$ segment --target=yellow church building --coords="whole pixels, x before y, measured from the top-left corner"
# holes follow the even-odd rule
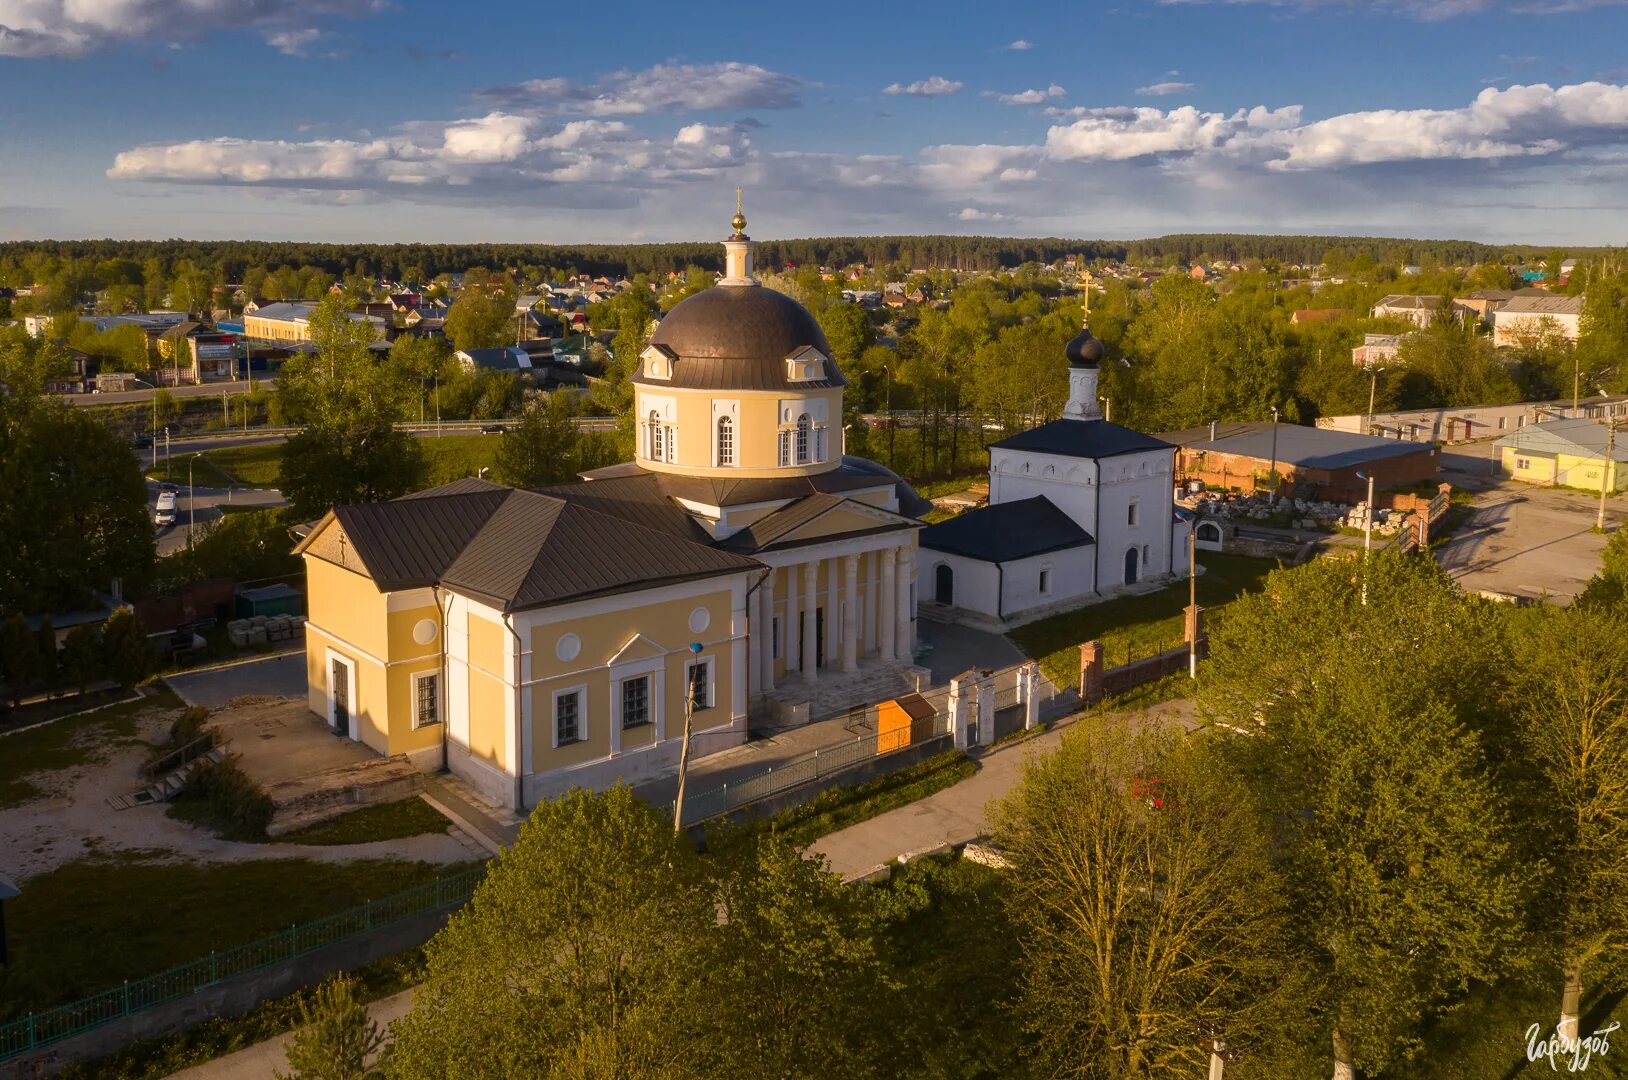
[[[659,323],[633,377],[639,436],[635,461],[584,474],[582,482],[527,491],[469,479],[393,501],[334,508],[297,547],[307,566],[309,707],[338,732],[387,755],[404,754],[425,770],[448,768],[500,804],[522,810],[575,786],[593,788],[660,777],[676,768],[688,694],[693,705],[692,755],[709,754],[745,742],[751,703],[864,665],[909,665],[914,656],[916,535],[925,505],[899,477],[874,462],[842,454],[843,379],[816,318],[796,301],[755,281],[744,218],[737,213],[720,284],[681,302]]]

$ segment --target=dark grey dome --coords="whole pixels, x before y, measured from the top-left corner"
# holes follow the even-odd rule
[[[657,325],[649,344],[663,348],[674,358],[672,379],[649,384],[712,389],[809,389],[847,385],[833,360],[827,360],[824,380],[794,383],[787,382],[785,359],[802,348],[813,347],[829,358],[831,348],[817,320],[806,308],[787,295],[760,285],[719,285],[692,296],[677,304]],[[646,382],[642,375],[635,376],[635,382]]]
[[[1105,354],[1104,346],[1090,332],[1088,328],[1082,328],[1079,334],[1068,342],[1065,351],[1071,367],[1089,369],[1096,369]]]

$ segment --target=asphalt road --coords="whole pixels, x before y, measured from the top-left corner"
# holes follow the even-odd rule
[[[233,489],[199,486],[192,487],[190,497],[184,468],[178,470],[176,521],[168,526],[154,525],[157,553],[162,556],[186,549],[189,520],[196,528],[223,516],[222,506],[246,506],[266,508],[288,505],[279,491],[255,489]],[[148,485],[148,514],[151,521],[161,483],[149,480]]]
[[[146,404],[151,400],[156,388],[148,388],[130,391],[61,395],[72,406],[102,406],[126,404]],[[234,394],[243,393],[251,388],[247,379],[163,388],[175,399],[195,397],[216,397],[223,393]],[[275,384],[274,378],[253,379],[253,387],[271,389]]]
[[[1599,506],[1599,497],[1578,492],[1533,486],[1499,478],[1492,472],[1495,449],[1489,442],[1444,448],[1442,478],[1475,494],[1472,516],[1436,552],[1441,565],[1468,591],[1486,591],[1560,604],[1569,603],[1598,570],[1606,536],[1593,531]],[[1620,495],[1607,500],[1607,526],[1616,527],[1628,511],[1628,499]]]

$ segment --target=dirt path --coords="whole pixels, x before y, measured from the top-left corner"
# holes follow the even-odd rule
[[[339,846],[232,842],[167,816],[163,806],[141,806],[116,812],[107,805],[107,797],[136,790],[142,785],[137,774],[149,751],[144,743],[160,743],[166,736],[173,713],[156,706],[137,717],[135,741],[119,740],[103,760],[27,776],[45,794],[24,804],[0,810],[0,874],[21,881],[93,854],[138,853],[160,860],[226,862],[287,858],[339,863],[365,859],[394,859],[446,864],[467,862],[474,856],[470,848],[450,834],[434,834],[373,843]],[[78,739],[107,738],[106,729],[88,725]],[[0,739],[0,754],[8,749]]]

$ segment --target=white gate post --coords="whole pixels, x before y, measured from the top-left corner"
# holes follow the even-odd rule
[[[972,706],[968,693],[971,689],[970,680],[977,673],[969,671],[953,678],[950,685],[949,710],[953,744],[957,749],[966,750],[969,746],[969,734]]]
[[[1018,672],[1020,693],[1025,710],[1025,730],[1034,730],[1038,725],[1039,710],[1038,689],[1038,665],[1031,661],[1020,667]]]
[[[979,678],[977,683],[978,721],[979,744],[985,746],[992,745],[995,740],[995,678],[992,670],[985,669],[978,672]]]

